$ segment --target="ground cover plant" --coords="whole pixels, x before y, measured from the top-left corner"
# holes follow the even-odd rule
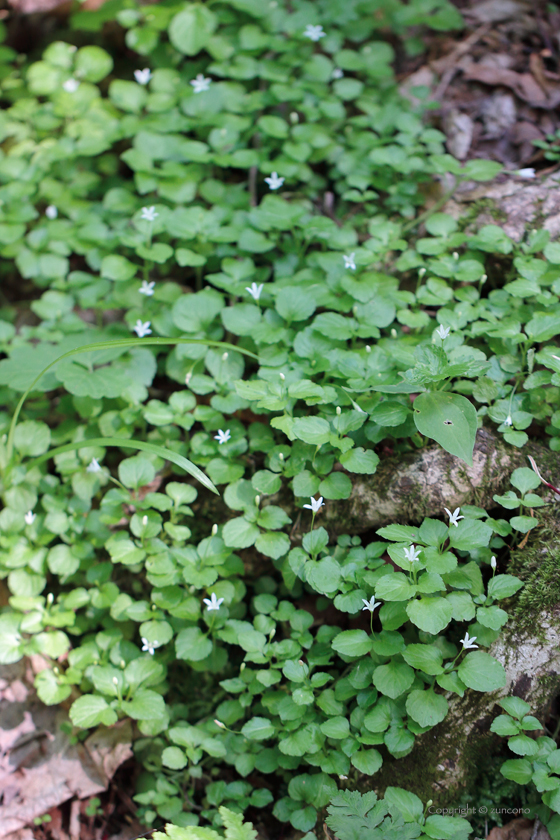
[[[427,122],[428,104],[411,104],[396,89],[387,28],[411,51],[419,46],[410,26],[458,26],[458,12],[448,3],[381,4],[373,15],[371,2],[269,4],[239,0],[213,4],[110,5],[75,15],[68,40],[53,40],[38,60],[15,62],[9,50],[3,55],[0,175],[0,258],[7,292],[0,312],[1,462],[0,571],[10,602],[0,615],[0,662],[39,652],[50,664],[35,679],[42,702],[68,705],[73,738],[126,717],[135,720],[139,818],[175,839],[254,836],[235,814],[267,810],[311,839],[325,822],[340,838],[466,838],[470,826],[461,818],[429,815],[423,790],[392,784],[390,776],[433,728],[445,722],[455,701],[507,690],[506,670],[492,648],[516,611],[516,592],[530,604],[535,592],[524,570],[510,574],[508,555],[550,525],[549,499],[535,492],[554,461],[527,464],[530,439],[554,453],[560,449],[560,246],[537,228],[517,244],[494,223],[475,230],[436,208],[421,217],[425,188],[438,177],[485,181],[500,173],[500,165],[476,159],[463,166],[445,152],[444,136]],[[471,502],[375,529],[351,528],[336,513],[362,477],[374,476],[386,458],[410,457],[439,447],[471,467],[478,428],[485,426],[521,462],[487,506]],[[102,22],[116,17],[137,67],[102,47]],[[558,838],[552,797],[540,816]],[[529,782],[526,765],[514,781]]]

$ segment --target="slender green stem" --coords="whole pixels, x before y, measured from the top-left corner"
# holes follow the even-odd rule
[[[455,186],[438,199],[433,206],[416,218],[405,225],[402,229],[403,234],[413,229],[428,219],[444,205],[452,196],[457,188],[458,185]]]

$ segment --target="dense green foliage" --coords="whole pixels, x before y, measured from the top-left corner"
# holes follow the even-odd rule
[[[560,246],[537,230],[517,245],[495,224],[473,232],[444,213],[429,214],[422,238],[411,236],[425,186],[444,173],[460,179],[490,180],[501,167],[483,160],[460,165],[444,152],[443,135],[426,124],[423,104],[410,104],[395,87],[387,26],[413,51],[420,46],[406,28],[421,23],[445,29],[461,22],[448,2],[380,3],[356,0],[293,3],[232,0],[213,4],[108,5],[73,18],[81,39],[115,14],[139,60],[136,75],[98,45],[53,41],[39,60],[21,67],[6,49],[0,85],[7,107],[0,116],[0,260],[9,296],[0,311],[2,426],[3,509],[0,515],[0,577],[7,579],[11,604],[0,616],[0,662],[13,662],[33,651],[53,661],[36,679],[40,698],[51,705],[70,699],[75,735],[126,716],[137,722],[136,755],[145,767],[136,798],[146,825],[174,821],[169,837],[190,838],[188,825],[228,823],[224,813],[272,805],[276,818],[309,833],[327,805],[341,840],[366,823],[377,837],[464,838],[465,825],[429,817],[414,794],[395,789],[382,801],[338,791],[412,751],[415,738],[446,718],[448,692],[492,691],[506,684],[502,666],[485,652],[509,617],[497,603],[519,590],[517,577],[497,573],[493,556],[538,522],[522,512],[542,504],[533,470],[516,470],[509,493],[495,499],[514,516],[497,519],[474,505],[413,527],[394,523],[363,544],[357,535],[332,536],[314,522],[322,507],[349,498],[356,475],[374,475],[382,453],[411,451],[433,440],[470,464],[477,426],[486,421],[518,448],[527,443],[529,427],[560,450],[560,350]],[[213,485],[224,502],[215,508]]]

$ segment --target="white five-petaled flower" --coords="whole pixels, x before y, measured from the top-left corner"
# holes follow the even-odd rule
[[[331,77],[333,80],[337,80],[343,78],[344,74],[341,68],[335,68],[332,72]]]
[[[209,599],[205,598],[203,600],[207,607],[208,611],[219,610],[220,606],[223,602],[225,598],[217,598],[216,593],[212,592]]]
[[[256,282],[253,282],[250,287],[245,287],[245,289],[252,297],[256,301],[258,301],[262,292],[263,288],[263,284],[256,284]]]
[[[460,640],[464,649],[475,649],[479,646],[474,643],[477,637],[470,637],[467,631],[464,638]]]
[[[193,88],[195,94],[207,91],[211,83],[212,79],[208,77],[204,77],[204,75],[199,73],[196,78],[190,81],[190,84]]]
[[[134,71],[134,76],[137,83],[141,85],[147,85],[152,77],[152,73],[149,68],[145,68],[141,70],[138,69]]]
[[[155,649],[160,646],[160,643],[156,641],[151,642],[143,636],[141,639],[143,644],[142,651],[147,652],[151,655],[154,655]]]
[[[304,508],[312,510],[314,514],[318,512],[324,505],[323,497],[321,497],[317,500],[310,496],[310,504],[303,505]]]
[[[225,430],[219,429],[217,435],[214,436],[214,439],[217,440],[219,445],[226,443],[231,439],[231,433],[229,429]]]
[[[155,281],[149,281],[143,280],[142,284],[139,290],[139,293],[148,296],[152,296],[154,293]]]
[[[96,458],[92,458],[91,462],[89,464],[86,469],[87,472],[91,473],[95,473],[99,472],[103,469]]]
[[[507,426],[512,426],[513,424],[512,418],[509,414],[503,422],[504,425]]]
[[[345,269],[356,270],[355,257],[355,251],[347,255],[343,255],[344,265]]]
[[[275,190],[279,189],[283,184],[286,178],[278,176],[277,172],[272,172],[271,176],[264,179],[269,186],[270,190]]]
[[[513,173],[522,178],[528,179],[532,179],[536,177],[536,173],[534,168],[523,168],[518,170]]]
[[[64,82],[62,86],[65,91],[69,93],[73,93],[77,91],[81,83],[77,79],[71,78]]]
[[[445,327],[441,324],[437,330],[436,329],[436,334],[439,336],[442,341],[446,339],[449,335],[450,333],[450,329],[449,327]]]
[[[155,221],[159,214],[155,211],[155,206],[151,206],[149,207],[143,207],[141,210],[141,219],[151,222]]]
[[[364,606],[361,611],[369,610],[372,614],[376,608],[381,605],[382,602],[376,602],[374,595],[368,600],[362,599]]]
[[[409,547],[404,549],[405,557],[409,562],[413,563],[417,561],[420,553],[420,549],[416,549],[414,543]]]
[[[58,210],[56,206],[54,205],[50,205],[46,208],[45,213],[46,217],[50,220],[53,220],[57,218],[58,214]]]
[[[152,332],[151,327],[150,329],[151,322],[149,321],[143,323],[140,319],[138,319],[135,326],[133,327],[133,331],[141,338],[151,334]]]
[[[324,38],[326,34],[323,29],[322,25],[316,25],[308,24],[303,34],[305,38],[306,37],[313,41],[318,42],[323,36]]]
[[[31,511],[31,510],[26,513],[24,518],[26,523],[26,524],[31,525],[34,521],[36,517],[36,514]]]
[[[449,518],[449,526],[453,525],[458,528],[458,521],[466,517],[459,515],[460,511],[460,507],[457,507],[453,513],[448,509],[444,508],[445,511]]]

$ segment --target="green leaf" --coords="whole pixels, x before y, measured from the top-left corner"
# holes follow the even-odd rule
[[[85,728],[90,728],[98,725],[102,723],[109,726],[117,722],[117,714],[114,710],[110,708],[106,700],[102,696],[89,694],[78,698],[72,705],[70,709],[69,714],[73,724],[78,727]]]
[[[331,472],[327,478],[320,482],[319,489],[319,493],[326,499],[331,500],[348,499],[352,490],[352,483],[349,477],[343,473],[339,472]]]
[[[459,676],[466,686],[477,691],[493,691],[497,689],[502,688],[506,685],[506,675],[503,666],[489,654],[480,651],[476,651],[468,654],[461,663],[458,669]]]
[[[424,631],[435,635],[439,634],[449,623],[452,617],[453,611],[453,606],[442,597],[424,597],[418,600],[415,600],[409,603],[406,608],[407,613],[412,623]]]
[[[499,705],[510,715],[516,718],[521,719],[529,713],[531,709],[530,704],[520,698],[513,696],[503,698],[499,701]]]
[[[127,488],[137,489],[152,482],[155,476],[155,469],[152,463],[145,458],[139,456],[124,459],[119,465],[118,470],[120,480]]]
[[[193,661],[200,661],[209,656],[212,650],[212,641],[197,627],[190,627],[182,629],[178,634],[175,642],[176,648],[176,653],[178,658]]]
[[[251,740],[261,741],[273,737],[275,733],[275,729],[270,720],[262,717],[253,717],[244,724],[241,731],[243,735]]]
[[[371,648],[371,640],[368,635],[364,630],[355,629],[351,630],[343,631],[336,636],[331,643],[332,648],[339,653],[346,656],[357,657],[363,656],[370,652]]]
[[[408,695],[406,703],[406,708],[409,715],[418,723],[423,727],[434,726],[443,720],[447,714],[448,710],[448,705],[444,696],[437,694],[429,688],[428,690],[414,690]]]
[[[414,671],[409,665],[392,660],[389,664],[378,666],[373,673],[373,683],[378,690],[383,694],[393,699],[397,698],[409,689],[414,680]]]
[[[492,528],[479,520],[465,518],[459,522],[457,526],[450,527],[449,534],[450,546],[457,549],[465,551],[488,546],[490,540],[492,536]]]
[[[424,808],[421,801],[416,795],[401,788],[392,787],[388,787],[385,792],[384,798],[386,803],[389,807],[390,813],[394,815],[395,811],[402,814],[406,822],[418,822],[423,813]]]
[[[512,596],[524,585],[517,577],[510,575],[504,574],[495,576],[488,582],[488,594],[494,599],[498,600]]]
[[[443,655],[440,649],[434,645],[418,644],[412,644],[407,646],[403,654],[404,661],[412,667],[425,673],[432,675],[437,675],[442,673],[443,669],[442,665],[443,659]]]
[[[525,759],[519,759],[515,760],[507,760],[501,765],[500,772],[504,777],[521,785],[526,785],[531,781],[533,773],[533,767],[531,762]]]
[[[344,453],[340,457],[340,462],[344,468],[350,472],[360,474],[374,474],[380,459],[373,450],[366,450],[361,447],[356,447]]]
[[[219,495],[217,490],[207,476],[189,460],[171,450],[164,447],[147,442],[116,438],[93,438],[64,445],[51,450],[30,462],[29,466],[32,467],[65,452],[88,448],[97,446],[135,449],[145,451],[176,464],[203,484],[206,488]]]
[[[183,55],[194,56],[207,46],[217,26],[216,16],[204,5],[191,3],[172,18],[168,31],[169,38],[174,47]]]
[[[243,517],[238,517],[228,521],[225,525],[223,531],[223,538],[225,543],[228,547],[239,548],[246,548],[254,544],[260,533],[259,528]]]
[[[415,399],[413,406],[415,424],[419,432],[437,441],[445,450],[458,457],[471,466],[477,428],[477,416],[475,408],[470,401],[461,395],[444,392],[424,392]]]
[[[329,441],[331,432],[329,423],[324,419],[320,417],[302,417],[295,420],[293,426],[293,432],[297,438],[307,443],[319,446]]]
[[[133,695],[132,699],[121,704],[122,710],[134,720],[152,720],[165,719],[165,703],[163,697],[158,693],[149,689],[138,689]]]
[[[379,770],[382,765],[383,761],[381,754],[376,749],[372,749],[368,750],[360,750],[351,756],[351,763],[359,772],[368,775],[373,775]]]
[[[512,474],[510,480],[512,485],[515,487],[524,495],[530,490],[537,489],[540,485],[540,479],[532,469],[523,467],[515,470]]]
[[[171,746],[164,749],[161,756],[161,761],[163,766],[176,770],[181,770],[187,765],[188,761],[184,751],[175,746]]]
[[[328,738],[341,739],[348,737],[350,729],[349,728],[349,723],[347,718],[342,716],[334,716],[325,721],[321,726],[321,730]]]

